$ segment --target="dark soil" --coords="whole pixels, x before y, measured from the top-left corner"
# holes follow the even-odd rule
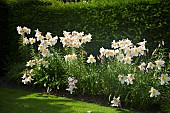
[[[73,94],[71,95],[68,91],[64,90],[60,90],[56,91],[53,91],[49,94],[61,97],[64,97],[80,101],[84,101],[85,102],[98,104],[104,106],[110,106],[109,98],[105,98],[104,96],[100,95],[101,96],[97,95],[96,96],[88,95],[83,95]],[[15,82],[8,81],[3,75],[1,78],[0,76],[0,87],[3,87],[13,89],[18,89],[27,91],[32,92],[42,93],[47,94],[46,90],[45,89],[35,88],[35,87],[33,88],[27,85],[22,84],[18,84]],[[154,105],[151,109],[151,110],[145,111],[141,111],[133,110],[139,113],[162,113],[159,107],[155,106]]]

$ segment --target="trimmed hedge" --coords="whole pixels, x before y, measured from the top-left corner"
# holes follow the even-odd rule
[[[115,3],[108,4],[107,2],[103,4],[97,3],[91,3],[87,4],[81,3],[65,3],[50,1],[49,0],[45,1],[34,0],[22,1],[18,0],[18,2],[8,2],[1,7],[9,14],[0,22],[6,23],[8,31],[2,32],[5,39],[5,42],[3,37],[1,42],[4,49],[2,49],[4,54],[1,56],[8,55],[11,62],[21,60],[23,56],[17,57],[19,56],[18,49],[18,40],[19,38],[16,31],[16,26],[26,26],[32,29],[37,29],[37,28],[45,34],[47,31],[51,32],[55,35],[62,36],[63,30],[70,31],[76,30],[77,31],[83,31],[86,33],[91,33],[93,36],[93,41],[86,49],[89,53],[98,54],[99,48],[103,46],[105,48],[110,48],[110,44],[113,39],[119,40],[117,39],[127,38],[131,39],[136,42],[145,38],[149,43],[150,47],[154,47],[155,43],[153,44],[154,40],[156,42],[163,40],[165,40],[166,45],[170,44],[169,38],[170,34],[170,2],[165,0],[147,1],[141,0],[138,2],[133,1],[133,2],[121,4]]]

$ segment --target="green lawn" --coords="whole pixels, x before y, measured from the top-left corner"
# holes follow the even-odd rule
[[[60,97],[49,95],[38,93],[34,93],[21,90],[11,89],[4,88],[0,88],[0,112],[3,113],[87,113],[87,111],[93,111],[90,113],[134,113],[134,112],[127,110],[122,109],[118,109],[111,107],[106,107],[95,104],[82,102]]]

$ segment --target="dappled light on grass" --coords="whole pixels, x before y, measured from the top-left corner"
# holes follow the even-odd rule
[[[129,111],[121,109],[117,109],[109,107],[106,107],[94,104],[77,101],[74,100],[61,97],[54,96],[40,93],[32,93],[20,90],[3,88],[0,88],[0,111],[3,113],[45,113],[85,113],[88,111],[92,111],[92,113],[132,113]]]

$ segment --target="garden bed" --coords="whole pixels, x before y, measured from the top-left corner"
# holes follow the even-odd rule
[[[55,96],[69,98],[74,100],[79,101],[90,103],[93,103],[99,105],[109,107],[110,105],[110,101],[109,103],[108,99],[103,96],[99,96],[98,94],[98,96],[88,95],[71,95],[67,92],[65,90],[61,90],[59,91],[55,91],[50,93],[50,95],[54,95]],[[46,89],[37,88],[33,88],[29,86],[21,84],[20,84],[13,82],[7,80],[6,77],[2,76],[1,78],[0,76],[0,87],[2,88],[6,88],[10,90],[11,89],[18,89],[15,91],[19,90],[17,91],[21,90],[32,93],[36,93],[47,94]],[[145,111],[136,111],[135,109],[127,108],[126,109],[133,111],[135,113],[162,113],[159,107],[160,106],[151,106],[149,110]],[[131,113],[133,112],[123,111],[125,112],[121,111],[124,113]],[[104,113],[108,113],[106,112],[101,112]]]

